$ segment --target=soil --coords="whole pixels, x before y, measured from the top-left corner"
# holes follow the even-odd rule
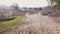
[[[20,25],[17,26],[17,29],[13,29],[12,32],[8,32],[7,34],[60,34],[60,25],[56,20],[54,17],[44,16],[40,14],[40,13],[39,11],[37,15],[36,13],[32,15],[29,15],[27,12],[26,16],[23,21],[24,23]]]

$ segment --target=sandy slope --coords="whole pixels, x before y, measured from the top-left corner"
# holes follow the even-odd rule
[[[8,33],[9,34],[60,34],[60,25],[54,21],[53,17],[45,16],[41,15],[40,13],[31,15],[27,15],[29,14],[27,12],[25,19],[24,20],[25,24],[24,22],[21,26],[20,24],[17,29],[13,31]]]

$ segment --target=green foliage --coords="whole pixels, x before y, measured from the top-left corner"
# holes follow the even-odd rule
[[[60,9],[60,0],[48,0],[52,7],[55,8]]]
[[[4,31],[8,31],[7,30],[15,25],[16,25],[22,22],[22,16],[15,16],[17,17],[13,20],[7,21],[2,21],[4,22],[0,21],[0,33],[4,33]]]

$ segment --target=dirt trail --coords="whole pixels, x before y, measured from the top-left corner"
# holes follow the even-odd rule
[[[29,14],[27,12],[25,19],[24,20],[25,24],[24,22],[21,26],[20,24],[17,29],[13,31],[8,33],[9,34],[60,34],[60,25],[58,23],[54,22],[54,21],[53,17],[45,16],[41,15],[40,13],[31,15],[27,15]]]

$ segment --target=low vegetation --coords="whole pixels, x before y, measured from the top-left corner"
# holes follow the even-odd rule
[[[0,34],[1,34],[7,31],[12,27],[16,27],[16,25],[22,22],[22,16],[16,16],[13,20],[5,21],[0,21]]]
[[[41,10],[41,15],[48,15],[48,12],[42,11]]]
[[[15,28],[16,26],[17,25],[21,23],[22,23],[22,19],[24,15],[22,16],[21,17],[22,14],[15,15],[14,13],[15,16],[13,16],[13,12],[12,11],[6,12],[8,11],[5,12],[0,14],[0,34],[3,34],[5,32],[10,31],[11,28]]]

